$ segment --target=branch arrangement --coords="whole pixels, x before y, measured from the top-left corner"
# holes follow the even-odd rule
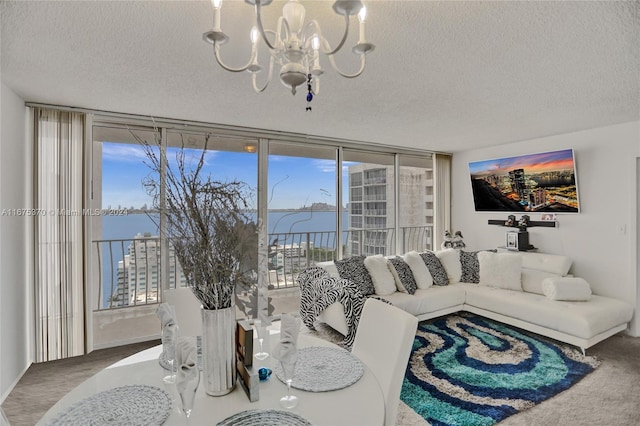
[[[188,285],[205,309],[223,309],[233,306],[235,286],[247,270],[246,259],[255,249],[247,249],[248,242],[256,239],[255,226],[247,214],[250,189],[246,183],[236,180],[225,182],[215,180],[203,170],[210,136],[207,135],[196,166],[186,160],[184,144],[177,153],[175,165],[170,165],[165,150],[157,149],[146,141],[138,140],[144,148],[152,174],[143,179],[143,185],[149,195],[153,197],[153,206],[164,214],[166,219],[165,234],[174,248],[176,257],[180,263]],[[161,183],[164,183],[165,205],[161,199]],[[160,173],[162,164],[166,166],[163,180]]]

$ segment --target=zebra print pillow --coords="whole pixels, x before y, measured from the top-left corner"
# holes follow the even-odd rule
[[[429,251],[420,253],[420,255],[425,263],[433,279],[433,284],[440,286],[445,286],[449,284],[449,279],[447,273],[442,264],[434,252]]]
[[[351,281],[357,285],[363,295],[366,296],[371,295],[375,293],[375,288],[372,280],[364,264],[365,256],[354,256],[349,258],[333,261],[338,271],[340,278],[346,279]]]
[[[460,282],[465,283],[479,283],[480,278],[479,273],[479,269],[478,252],[469,252],[461,251],[459,252],[462,271]]]
[[[314,324],[319,314],[334,303],[339,302],[343,307],[348,330],[342,345],[349,349],[353,343],[357,327],[366,298],[361,293],[359,288],[352,282],[346,279],[331,277],[328,273],[323,274],[320,268],[313,267],[304,271],[297,277],[301,292],[300,309],[300,315],[304,323],[309,329],[314,330]]]
[[[397,289],[402,292],[410,294],[414,294],[417,288],[417,284],[413,275],[412,271],[407,263],[401,257],[397,256],[396,257],[388,259],[388,263],[389,269],[394,277]]]
[[[477,284],[480,280],[478,255],[479,251],[471,252],[466,252],[461,250],[459,254],[460,255],[460,259],[462,271],[460,282],[465,283],[473,283]],[[491,250],[484,250],[491,252],[497,252],[496,248]]]

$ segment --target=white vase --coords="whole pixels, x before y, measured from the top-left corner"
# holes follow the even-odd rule
[[[236,382],[236,314],[235,305],[228,308],[215,310],[202,309],[202,355],[204,384],[207,395],[220,396],[228,394],[234,389]]]

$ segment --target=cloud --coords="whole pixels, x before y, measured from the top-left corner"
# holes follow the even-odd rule
[[[147,159],[143,146],[128,144],[106,142],[102,144],[102,155],[104,160],[116,160],[114,161],[133,163],[131,162],[139,163],[143,160]]]

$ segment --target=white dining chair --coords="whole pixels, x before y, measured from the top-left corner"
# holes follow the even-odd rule
[[[385,426],[395,426],[400,398],[401,389],[417,328],[418,322],[416,317],[396,307],[376,299],[369,298],[365,303],[358,326],[352,348],[352,354],[358,357],[373,373],[381,386],[385,403]]]
[[[178,334],[182,336],[202,336],[202,327],[201,304],[197,299],[190,288],[182,287],[181,288],[171,289],[163,291],[163,301],[174,306],[176,314],[176,318],[178,325]]]

